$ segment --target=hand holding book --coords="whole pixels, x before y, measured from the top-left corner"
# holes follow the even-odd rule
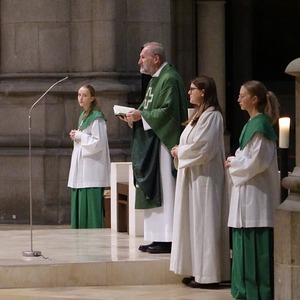
[[[133,111],[135,108],[123,106],[118,105],[114,105],[113,107],[114,113],[117,116],[122,116],[122,117],[126,116],[127,113]]]

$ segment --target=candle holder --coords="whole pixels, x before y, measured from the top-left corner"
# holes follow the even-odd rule
[[[279,148],[280,160],[280,177],[281,195],[281,204],[288,196],[288,189],[287,189],[282,186],[282,179],[288,176],[288,148]]]

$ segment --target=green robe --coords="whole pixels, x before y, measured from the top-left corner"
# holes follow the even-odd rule
[[[86,188],[72,188],[71,199],[71,228],[75,229],[82,228],[101,228],[105,227],[104,220],[103,197],[104,188],[100,187],[90,187]],[[83,130],[89,126],[96,118],[101,118],[105,120],[104,114],[99,110],[93,110],[83,123],[83,118],[85,111],[80,114],[78,122],[78,130]]]
[[[256,132],[260,132],[268,139],[277,141],[277,136],[270,122],[265,114],[260,114],[255,117],[247,122],[244,127],[239,138],[240,147],[241,151],[251,139]]]
[[[82,120],[85,113],[85,111],[81,111],[83,112],[81,113],[78,121],[78,126],[79,130],[82,130],[86,128],[98,117],[103,119],[106,120],[104,114],[99,110],[93,110],[90,114],[86,119],[84,122]]]
[[[152,77],[148,85],[144,100],[139,108],[144,119],[152,129],[144,131],[142,120],[134,123],[132,147],[132,161],[135,184],[137,187],[136,204],[135,208],[142,209],[158,207],[162,205],[160,179],[159,153],[160,149],[160,143],[163,143],[170,152],[172,147],[179,143],[179,139],[183,128],[182,123],[187,120],[187,94],[182,79],[175,69],[169,65],[165,65],[162,69],[158,77]],[[175,170],[174,166],[169,166]]]

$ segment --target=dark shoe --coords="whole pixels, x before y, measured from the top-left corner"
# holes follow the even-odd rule
[[[194,288],[211,289],[218,289],[219,287],[219,283],[213,283],[203,284],[199,283],[194,280],[192,280],[188,285],[189,287]]]
[[[147,248],[147,252],[152,254],[167,253],[171,253],[171,247],[172,243],[170,242],[154,242],[154,245]]]
[[[139,250],[143,252],[147,252],[148,247],[156,245],[155,244],[155,242],[150,243],[152,244],[144,245],[140,245],[138,249]]]
[[[192,276],[188,277],[184,277],[182,280],[182,283],[186,285],[190,285],[189,284],[192,280],[193,282],[195,278]]]

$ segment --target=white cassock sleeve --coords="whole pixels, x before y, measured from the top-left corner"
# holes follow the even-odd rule
[[[221,114],[218,112],[215,111],[211,112],[203,113],[199,119],[193,130],[197,130],[192,141],[182,145],[178,145],[178,168],[185,168],[196,165],[201,165],[206,164],[215,157],[216,153],[220,151],[220,143],[224,141],[220,137],[220,133],[224,134],[223,133],[223,120]]]
[[[106,132],[106,125],[105,120],[98,118],[93,121],[91,129],[91,133],[89,134],[83,132],[77,131],[75,137],[76,140],[80,141],[82,149],[82,156],[85,157],[92,155],[101,151],[106,147],[106,141],[107,137]]]
[[[244,185],[246,182],[258,174],[265,171],[270,165],[273,159],[274,153],[274,141],[265,138],[262,133],[256,133],[243,150],[238,149],[234,157],[229,157],[230,163],[229,172],[234,186]]]

